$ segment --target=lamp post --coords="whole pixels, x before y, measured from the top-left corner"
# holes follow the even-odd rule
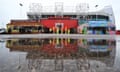
[[[97,20],[97,10],[96,12],[96,22]],[[99,5],[95,5],[96,10],[98,6]]]
[[[95,21],[97,21],[97,10],[96,13]],[[96,11],[98,6],[99,5],[95,5]],[[95,35],[96,33],[95,28],[94,30]]]
[[[97,60],[99,57],[98,55],[99,53],[98,54],[99,50],[97,47]],[[99,5],[95,5],[96,11],[98,6]],[[97,20],[97,10],[96,12],[96,22]]]
[[[20,9],[20,16],[22,16],[22,8],[23,4],[21,3],[19,3]]]

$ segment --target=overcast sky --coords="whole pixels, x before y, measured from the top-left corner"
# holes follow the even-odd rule
[[[74,6],[80,3],[88,3],[90,7],[90,9],[95,10],[95,5],[99,5],[98,9],[100,9],[104,7],[105,6],[110,5],[114,8],[113,9],[114,12],[116,25],[117,29],[120,29],[120,24],[119,26],[120,20],[120,8],[119,6],[120,0],[0,0],[0,27],[5,27],[7,23],[9,23],[11,19],[27,19],[26,12],[30,11],[29,10],[29,4],[32,3],[41,3],[43,7],[44,6],[54,6],[55,4],[55,2],[63,2],[64,4],[64,6]],[[24,6],[20,7],[19,3],[22,3],[23,5]]]

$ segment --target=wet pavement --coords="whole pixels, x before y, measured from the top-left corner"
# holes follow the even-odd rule
[[[120,72],[120,68],[119,70],[120,64],[120,41],[112,38],[113,39],[85,39],[79,38],[75,39],[69,38],[23,38],[19,39],[15,38],[17,39],[0,39],[0,72]]]

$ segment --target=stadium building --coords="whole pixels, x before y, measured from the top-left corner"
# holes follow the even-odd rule
[[[27,12],[28,19],[26,20],[11,20],[9,24],[7,24],[7,29],[8,33],[16,34],[29,33],[48,33],[65,34],[73,34],[71,33],[80,34],[115,34],[115,28],[116,30],[114,16],[113,11],[111,6],[106,6],[102,9],[98,11],[89,11],[89,5],[85,3],[82,3],[72,8],[74,8],[74,12],[71,8],[71,11],[67,10],[71,7],[63,7],[63,3],[56,3],[54,9],[54,11],[44,11],[44,8],[46,7],[42,7],[41,4],[37,3],[34,3],[30,5],[30,10],[31,11]],[[96,9],[98,6],[99,5],[95,5]],[[48,8],[45,10],[50,9],[52,8]],[[66,8],[68,9],[65,9]]]

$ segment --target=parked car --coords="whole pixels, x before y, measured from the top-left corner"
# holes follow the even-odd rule
[[[6,41],[1,39],[0,40],[1,43]]]
[[[6,29],[4,28],[0,28],[0,34],[6,34]]]
[[[116,34],[119,35],[120,35],[120,30],[116,30]]]

